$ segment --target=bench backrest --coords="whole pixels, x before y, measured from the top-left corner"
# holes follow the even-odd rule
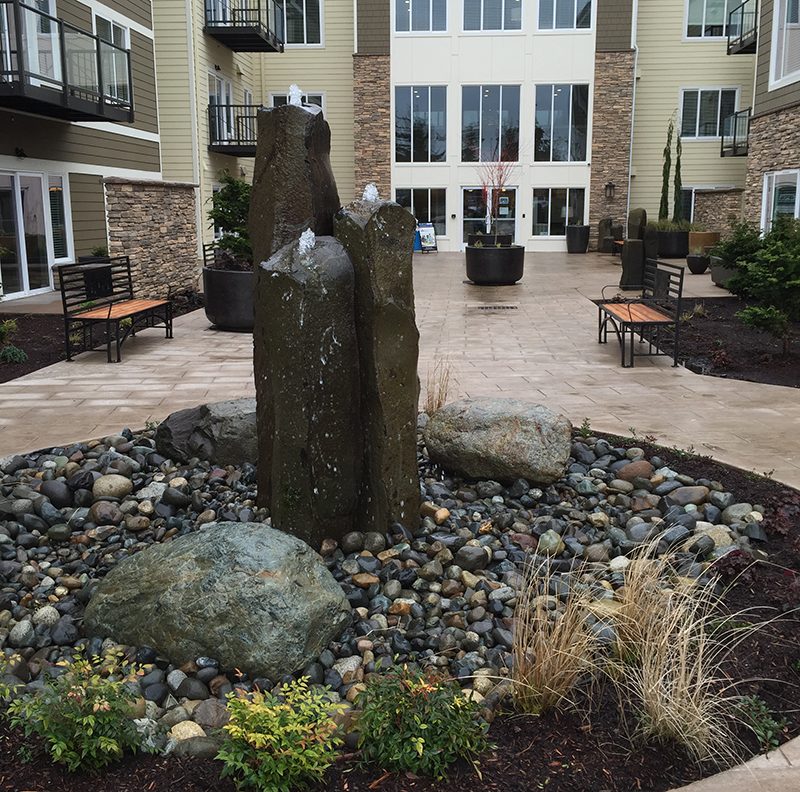
[[[133,299],[133,291],[129,256],[120,256],[92,261],[61,265],[56,268],[59,274],[63,310],[66,315],[75,314],[88,309]]]
[[[648,258],[645,262],[644,275],[644,282],[642,292],[642,299],[656,302],[678,320],[681,312],[682,295],[685,270],[682,266]]]

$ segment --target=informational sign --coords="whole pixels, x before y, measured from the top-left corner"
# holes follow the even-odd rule
[[[438,251],[434,226],[432,223],[419,223],[418,228],[422,252]]]

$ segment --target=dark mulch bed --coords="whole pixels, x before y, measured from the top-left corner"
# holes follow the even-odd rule
[[[694,766],[677,745],[652,743],[634,748],[628,742],[626,724],[620,720],[616,697],[608,689],[594,712],[555,712],[541,718],[504,713],[492,723],[488,737],[498,746],[483,758],[480,767],[482,779],[466,763],[455,767],[449,781],[436,783],[407,774],[385,774],[380,768],[356,769],[357,757],[346,756],[327,772],[325,783],[312,786],[316,792],[422,792],[429,789],[438,792],[530,792],[541,788],[562,792],[628,792],[635,790],[658,792],[686,784],[712,772],[711,768]],[[769,479],[725,467],[704,458],[686,459],[684,454],[637,439],[626,444],[644,447],[648,455],[657,454],[668,464],[689,475],[719,480],[741,500],[766,507],[769,541],[764,547],[771,560],[752,569],[726,594],[725,607],[730,614],[750,609],[749,616],[736,616],[736,621],[767,622],[760,630],[752,631],[725,665],[724,672],[733,680],[741,680],[735,690],[742,695],[757,694],[775,711],[790,721],[781,742],[800,733],[800,677],[790,666],[800,660],[800,622],[788,609],[800,606],[800,494]],[[71,774],[52,764],[39,746],[32,745],[30,762],[22,763],[17,755],[22,737],[4,724],[0,726],[0,791],[29,792],[174,792],[175,788],[187,792],[236,792],[231,779],[220,780],[221,763],[213,760],[181,759],[145,756],[129,757],[99,777]],[[760,747],[749,732],[740,729],[739,735],[754,754]]]
[[[66,359],[63,315],[59,314],[0,314],[0,322],[9,319],[16,320],[18,331],[10,343],[27,353],[27,360],[20,363],[0,363],[0,383],[12,380]],[[175,295],[172,299],[173,316],[176,317],[201,308],[203,304],[201,293]],[[94,337],[100,349],[105,349],[105,334],[97,327],[94,331]]]
[[[783,386],[800,387],[800,322],[790,322],[792,346],[788,355],[783,353],[782,342],[769,335],[746,326],[734,315],[748,305],[746,301],[734,296],[710,298],[688,299],[683,300],[683,314],[692,316],[681,323],[679,361],[695,372],[715,376]]]

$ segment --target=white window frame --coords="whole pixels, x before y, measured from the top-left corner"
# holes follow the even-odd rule
[[[483,26],[484,14],[484,4],[487,0],[478,0],[481,5],[481,10],[480,14],[481,24],[480,28],[474,29],[467,29],[465,26],[466,15],[465,10],[465,4],[466,0],[461,0],[462,20],[462,33],[467,34],[479,34],[484,33],[497,35],[502,34],[522,34],[524,30],[524,7],[523,0],[516,0],[520,6],[520,23],[519,27],[511,28],[506,28],[506,4],[505,0],[500,0],[501,16],[501,27],[497,28],[486,28]]]
[[[763,181],[761,226],[762,231],[767,232],[772,225],[774,186],[776,177],[782,177],[793,176],[795,183],[795,197],[794,218],[800,218],[800,169],[786,169],[788,170],[773,171],[765,173]]]
[[[218,72],[209,70],[208,75],[209,79],[208,84],[209,107],[214,106],[226,106],[229,108],[223,121],[221,116],[217,115],[218,132],[221,133],[215,136],[219,142],[235,139],[235,122],[232,109],[233,101],[233,84],[231,80],[223,76]],[[223,87],[225,102],[211,103],[211,81],[213,80],[217,91],[215,95],[220,97],[219,88]],[[211,139],[211,130],[209,127],[209,140]],[[212,122],[209,116],[209,126]]]
[[[112,35],[112,41],[105,43],[110,43],[122,48],[123,50],[130,51],[130,29],[127,25],[117,20],[114,15],[104,13],[100,14],[95,12],[93,15],[93,26],[95,35],[100,38],[98,27],[98,18],[111,25]],[[122,97],[109,90],[107,95],[115,99],[125,102],[131,102],[132,85],[128,83],[128,97]],[[114,33],[115,28],[122,33],[122,43],[119,44],[113,41]],[[126,58],[124,66],[126,70],[126,79],[132,76],[127,71],[128,63]],[[116,69],[116,53],[114,56],[115,67]],[[106,80],[108,86],[108,78],[105,74]],[[106,86],[102,86],[104,91]]]
[[[590,142],[589,131],[591,120],[591,110],[592,93],[590,84],[577,82],[579,83],[537,83],[534,87],[533,97],[534,113],[534,148],[532,160],[537,165],[565,165],[580,162],[586,162],[590,152]],[[569,131],[568,148],[570,156],[567,160],[553,160],[552,155],[552,133],[554,94],[555,86],[567,86],[570,90]],[[549,160],[537,160],[535,148],[536,120],[536,88],[550,86],[550,116],[551,150]],[[586,140],[584,157],[579,160],[571,158],[572,152],[572,143],[575,126],[573,115],[572,93],[575,87],[587,86],[586,128],[584,133]]]
[[[50,210],[50,203],[48,198],[47,205],[47,217],[49,236],[50,238],[48,243],[52,254],[54,263],[64,263],[74,261],[74,249],[71,218],[71,208],[68,173],[64,172],[50,172],[44,174],[47,180],[47,187],[48,193],[50,188],[50,179],[57,178],[61,178],[62,199],[64,207],[64,221],[67,250],[67,254],[62,257],[55,257],[52,217]]]
[[[521,84],[507,83],[484,83],[477,85],[470,83],[461,85],[459,128],[459,156],[461,164],[470,165],[479,165],[484,162],[520,162],[523,143],[523,92]],[[479,142],[483,140],[483,105],[484,89],[497,85],[501,90],[500,107],[498,117],[498,128],[502,136],[502,119],[504,107],[504,94],[507,89],[516,88],[519,92],[517,157],[513,160],[503,160],[503,151],[498,151],[498,160],[482,160],[479,152],[477,161],[463,159],[464,124],[463,116],[464,96],[464,88],[477,86],[480,90],[478,133]]]
[[[428,204],[428,217],[430,218],[431,197],[430,194],[431,190],[440,190],[444,191],[445,205],[445,213],[444,218],[445,234],[440,234],[436,233],[436,238],[445,239],[449,238],[447,232],[449,219],[447,215],[447,195],[448,189],[445,185],[441,187],[394,187],[395,194],[394,199],[399,204],[397,200],[397,192],[400,190],[407,190],[411,192],[411,207],[402,206],[416,219],[416,217],[413,213],[413,194],[414,190],[424,190],[427,192]],[[429,222],[434,222],[429,219]]]
[[[549,190],[548,200],[549,214],[552,207],[552,190],[557,189],[564,189],[567,191],[566,208],[567,213],[570,207],[570,191],[578,190],[582,191],[584,195],[583,204],[583,216],[580,222],[585,225],[589,207],[587,199],[589,191],[587,187],[579,186],[554,186],[534,185],[531,191],[531,210],[532,217],[530,226],[531,232],[531,238],[536,239],[546,238],[553,239],[566,239],[566,229],[564,234],[550,234],[550,228],[552,225],[552,217],[549,215],[548,220],[548,234],[537,234],[533,231],[536,219],[535,208],[535,190],[545,190]],[[570,225],[571,219],[568,214],[565,218],[565,228]]]
[[[308,96],[317,97],[321,97],[323,115],[326,114],[326,91],[312,91],[303,91],[301,100],[304,104],[308,104]],[[277,91],[269,93],[269,105],[271,108],[276,106],[274,101],[276,97],[282,97],[286,99],[286,104],[288,104],[289,96],[289,92],[283,92]]]
[[[774,90],[800,81],[800,67],[796,70],[785,75],[777,76],[778,66],[777,55],[779,47],[779,39],[781,34],[780,25],[781,16],[785,16],[788,0],[774,0],[772,38],[770,54],[770,65],[768,90]],[[797,29],[798,45],[800,47],[800,21],[796,23],[787,23],[793,30]]]
[[[319,0],[319,11],[320,39],[320,43],[292,43],[284,42],[284,49],[305,48],[316,48],[321,49],[325,47],[325,15],[324,0]],[[288,28],[286,12],[286,1],[282,5],[283,25],[284,37],[288,38]],[[301,0],[303,3],[303,23],[304,39],[307,38],[306,10],[305,6],[306,0]]]
[[[433,22],[433,15],[431,9],[433,0],[395,0],[393,9],[392,28],[393,33],[401,36],[418,35],[445,35],[449,30],[449,3],[445,1],[445,24],[443,29],[433,29],[430,25],[427,29],[421,30],[416,30],[412,29],[412,8],[414,2],[427,2],[429,7],[429,18],[431,26]],[[408,18],[408,30],[399,30],[397,27],[397,21],[399,13],[398,8],[403,3],[408,6],[407,10]]]
[[[537,0],[536,5],[536,32],[548,34],[568,34],[572,35],[593,32],[595,25],[595,17],[598,0],[591,0],[590,17],[590,23],[587,28],[577,28],[577,7],[576,10],[575,24],[571,27],[557,28],[555,26],[556,4],[557,0],[553,0],[553,27],[540,27],[540,7],[543,0]]]
[[[727,40],[728,36],[727,29],[729,18],[729,13],[739,6],[745,0],[726,0],[725,12],[723,22],[723,33],[718,36],[688,36],[689,16],[689,4],[690,0],[685,0],[684,17],[682,36],[684,42],[703,42]],[[708,0],[703,0],[703,29],[705,26],[705,22]]]
[[[395,85],[392,97],[393,102],[392,115],[392,160],[394,164],[403,167],[424,164],[438,166],[447,165],[448,137],[447,121],[448,99],[448,85],[443,85]],[[430,160],[431,118],[431,107],[430,92],[431,88],[444,88],[445,92],[445,151],[444,160]],[[413,96],[413,91],[418,88],[424,88],[428,90],[428,108],[427,131],[429,144],[427,160],[413,160],[414,142]],[[412,109],[410,145],[411,149],[411,160],[407,162],[397,160],[397,112],[396,93],[398,89],[412,91]]]
[[[698,91],[698,115],[696,121],[695,132],[699,123],[699,94],[704,91],[717,91],[720,95],[718,101],[718,113],[721,112],[721,91],[735,91],[736,95],[734,108],[734,112],[738,112],[741,108],[741,86],[733,85],[709,85],[705,86],[686,86],[680,88],[679,97],[679,110],[677,124],[677,131],[682,130],[683,120],[684,96],[685,92]],[[713,136],[699,135],[681,135],[681,142],[696,142],[711,141],[719,144],[723,129],[722,124],[725,119],[718,115],[717,128],[717,134]]]

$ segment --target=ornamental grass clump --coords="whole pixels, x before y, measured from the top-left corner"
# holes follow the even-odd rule
[[[221,777],[232,775],[241,788],[251,788],[266,792],[288,792],[297,787],[307,787],[310,781],[321,781],[325,771],[335,760],[337,749],[342,742],[339,725],[335,724],[329,690],[309,687],[307,680],[301,679],[281,687],[279,695],[259,690],[249,693],[238,690],[227,695],[230,720],[223,728],[228,737],[216,757],[224,762]]]
[[[487,724],[478,720],[479,704],[464,697],[456,681],[431,668],[423,670],[404,665],[372,678],[358,698],[362,711],[358,722],[361,733],[359,745],[364,762],[371,762],[389,771],[407,771],[436,778],[444,778],[449,766],[459,758],[464,758],[477,769],[478,756],[487,749],[486,732]]]

